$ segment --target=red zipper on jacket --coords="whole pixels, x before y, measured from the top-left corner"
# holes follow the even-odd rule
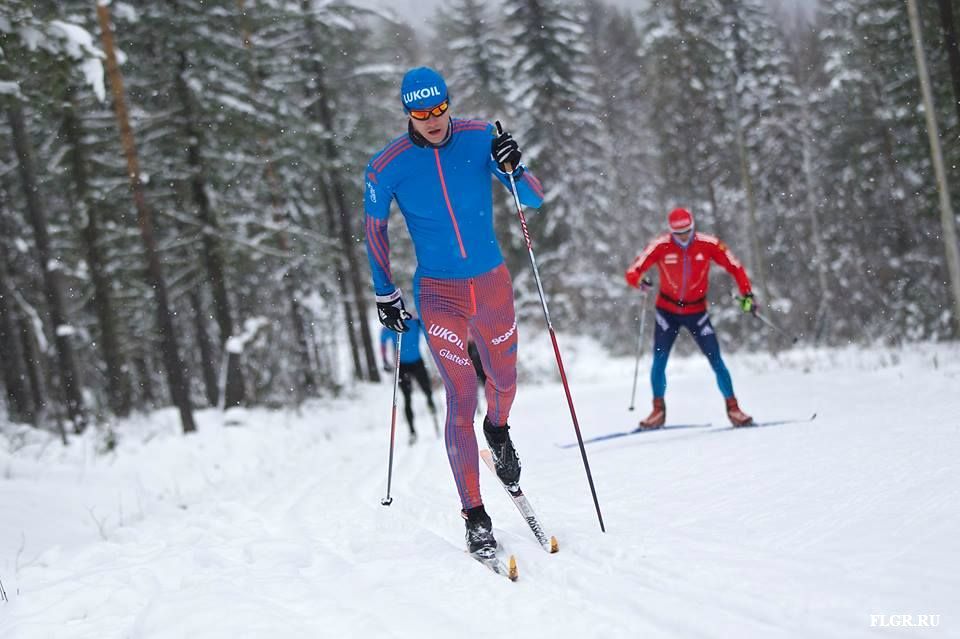
[[[463,243],[456,218],[454,214],[446,186],[440,159],[439,150],[435,148],[434,151],[437,169],[445,201],[453,226],[460,250],[462,258],[466,259],[467,255]]]

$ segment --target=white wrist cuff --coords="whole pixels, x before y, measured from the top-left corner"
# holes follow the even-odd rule
[[[376,303],[386,303],[393,302],[401,298],[402,298],[402,291],[398,288],[391,293],[386,295],[376,295]]]

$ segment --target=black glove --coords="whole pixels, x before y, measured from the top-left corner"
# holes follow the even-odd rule
[[[519,168],[522,155],[517,143],[508,132],[504,132],[500,126],[499,121],[497,123],[498,136],[492,141],[491,148],[491,157],[498,166],[499,169],[505,173],[512,173]]]
[[[393,293],[383,296],[377,296],[376,299],[378,311],[378,316],[381,324],[387,328],[396,332],[406,332],[408,329],[403,321],[413,317],[405,310],[401,290],[397,288]]]

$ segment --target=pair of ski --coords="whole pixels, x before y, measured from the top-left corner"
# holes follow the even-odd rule
[[[518,484],[506,485],[499,478],[496,473],[496,468],[490,451],[486,449],[480,451],[481,458],[503,487],[541,546],[545,551],[552,554],[558,552],[559,548],[556,537],[551,536],[548,538],[531,505]],[[516,581],[518,577],[518,571],[515,556],[511,554],[506,563],[497,556],[494,548],[471,553],[472,557],[495,573],[506,577],[512,581]]]
[[[721,432],[731,430],[740,430],[789,424],[813,422],[818,414],[813,413],[811,417],[802,419],[788,419],[771,421],[755,422],[741,426],[727,426],[722,428],[714,429],[711,423],[670,424],[655,428],[645,428],[639,427],[633,430],[620,432],[607,433],[583,440],[583,444],[588,444],[646,433],[690,429],[713,429],[709,432]],[[577,442],[565,444],[557,444],[558,448],[566,449],[579,446]]]

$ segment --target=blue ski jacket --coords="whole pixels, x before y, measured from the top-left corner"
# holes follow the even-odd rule
[[[497,177],[509,190],[509,175],[500,171],[491,157],[491,143],[496,134],[492,123],[451,118],[451,133],[446,143],[435,147],[408,133],[396,139],[372,157],[365,171],[365,231],[368,257],[377,296],[388,296],[396,290],[390,271],[387,227],[391,204],[395,199],[404,217],[414,246],[418,264],[415,278],[462,279],[473,277],[494,269],[504,261],[494,232],[491,175]],[[520,199],[525,206],[536,208],[543,202],[543,190],[539,180],[521,165],[514,174]]]

